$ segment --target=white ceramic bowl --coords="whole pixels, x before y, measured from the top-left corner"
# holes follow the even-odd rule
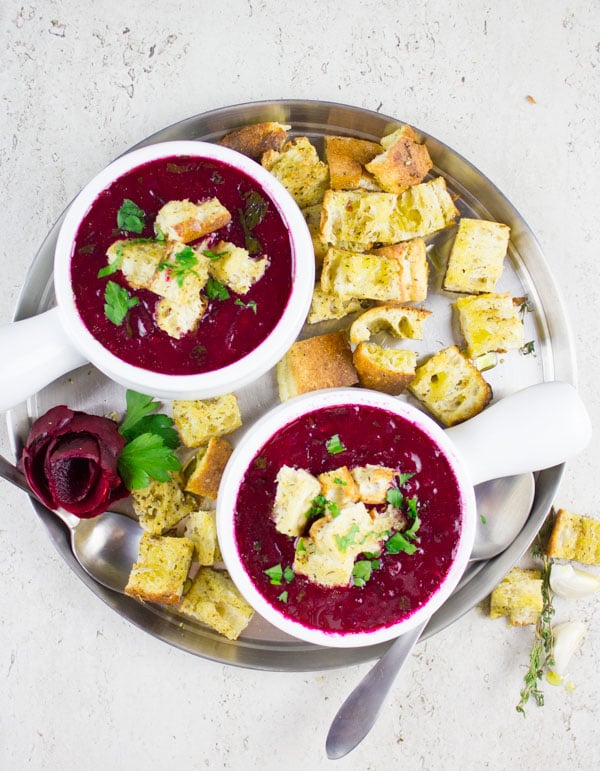
[[[207,398],[238,389],[257,379],[274,365],[294,341],[303,325],[310,305],[314,283],[314,254],[310,235],[303,215],[291,196],[278,180],[253,160],[226,147],[198,141],[174,141],[150,145],[125,154],[106,167],[86,185],[67,210],[58,236],[55,253],[54,278],[57,308],[23,322],[18,322],[2,330],[1,348],[14,362],[11,372],[5,373],[0,381],[0,409],[8,409],[43,387],[60,375],[88,361],[110,378],[126,387],[162,398]],[[249,177],[272,201],[289,234],[292,266],[291,294],[279,320],[266,338],[241,358],[217,369],[196,374],[165,374],[129,364],[105,348],[84,324],[77,308],[71,280],[71,261],[75,240],[82,220],[94,202],[113,182],[132,170],[162,158],[176,159],[179,157],[203,159],[233,167]]]

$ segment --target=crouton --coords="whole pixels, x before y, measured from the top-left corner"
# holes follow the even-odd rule
[[[359,380],[352,361],[352,355],[345,331],[338,331],[298,341],[294,343],[277,365],[276,370],[280,400],[284,401],[300,394],[319,389],[355,385]]]
[[[199,449],[186,465],[184,469],[185,490],[201,497],[205,497],[216,500],[221,478],[227,462],[233,451],[231,444],[224,437],[212,436],[209,440],[207,446]]]
[[[368,301],[360,300],[356,298],[342,298],[332,292],[324,292],[320,283],[315,286],[309,312],[307,318],[307,323],[312,324],[327,320],[335,320],[343,318],[348,315],[359,311],[364,310],[364,305],[368,305]]]
[[[376,156],[381,153],[383,148],[380,144],[355,138],[328,135],[324,137],[325,158],[329,166],[330,176],[330,188],[336,190],[359,189],[378,190],[374,177],[366,171],[364,166]]]
[[[180,339],[191,332],[195,331],[208,305],[208,300],[203,296],[199,295],[186,304],[179,304],[163,298],[155,305],[155,318],[157,326],[171,337],[175,339]]]
[[[222,436],[230,434],[242,425],[242,419],[236,394],[230,393],[222,396],[203,400],[174,400],[172,404],[174,422],[179,433],[183,444],[187,447],[198,447],[205,446],[212,436]]]
[[[329,246],[321,240],[320,233],[320,227],[322,204],[320,203],[315,205],[304,208],[302,211],[310,233],[312,241],[315,260],[315,268],[320,272],[324,257]]]
[[[587,516],[577,514],[561,508],[557,513],[546,551],[548,557],[567,559],[590,565],[600,566],[600,521]]]
[[[209,567],[201,567],[193,581],[190,588],[183,598],[178,607],[180,612],[207,625],[230,640],[236,640],[252,619],[254,611],[242,596],[237,588],[227,573],[217,571]]]
[[[187,199],[170,201],[163,205],[156,216],[155,225],[166,238],[176,241],[188,243],[226,226],[231,219],[231,213],[214,197],[205,201],[195,204]]]
[[[414,351],[390,348],[385,348],[375,343],[360,342],[353,353],[353,362],[358,375],[360,384],[364,387],[394,395],[398,395],[404,391],[415,376],[417,355]]]
[[[423,339],[423,324],[432,313],[428,310],[416,307],[387,304],[383,304],[372,308],[364,312],[353,321],[349,334],[351,343],[368,342],[372,336],[384,332],[400,339]]]
[[[394,477],[397,473],[395,469],[378,465],[368,464],[365,466],[351,468],[351,474],[358,488],[360,500],[366,504],[375,505],[385,503],[387,492],[392,484]]]
[[[210,260],[199,250],[194,250],[191,246],[177,244],[171,251],[167,259],[159,264],[154,274],[146,287],[151,291],[177,305],[185,305],[193,303],[208,280]],[[179,254],[194,261],[193,269],[185,272],[181,275],[177,272]]]
[[[184,534],[194,545],[194,557],[201,566],[211,566],[218,562],[222,561],[222,557],[217,539],[216,516],[216,511],[201,509],[192,511],[188,516],[186,520]]]
[[[401,193],[423,180],[433,165],[426,146],[418,141],[412,127],[404,126],[381,140],[384,151],[366,163],[365,168],[374,178],[381,189],[388,192]]]
[[[300,208],[304,208],[321,202],[329,183],[329,167],[319,159],[316,149],[307,137],[299,137],[285,143],[280,151],[274,150],[269,150],[262,155],[261,164],[282,183],[290,193]]]
[[[543,608],[542,581],[540,572],[535,570],[514,567],[492,592],[490,600],[490,617],[494,619],[507,616],[511,625],[528,625],[536,623]]]
[[[275,122],[265,122],[244,126],[227,134],[220,139],[220,144],[243,154],[259,162],[263,154],[269,150],[279,151],[286,140],[291,126]]]
[[[322,473],[317,476],[322,488],[321,492],[327,500],[332,502],[341,508],[350,503],[359,501],[359,493],[358,488],[348,468],[344,466],[334,470]]]
[[[455,239],[451,249],[442,286],[447,291],[475,294],[494,291],[497,282],[502,274],[511,230],[507,225],[496,222],[463,217],[459,222]]]
[[[524,332],[523,323],[509,293],[488,293],[484,294],[461,297],[455,302],[461,330],[467,344],[467,355],[473,359],[490,351],[501,352],[521,348],[524,344]]]
[[[400,195],[394,218],[394,237],[392,242],[409,240],[418,237],[424,238],[453,224],[459,212],[455,205],[452,197],[447,190],[445,178],[437,177],[432,180],[415,185]]]
[[[414,238],[410,240],[372,250],[371,254],[393,258],[398,262],[400,270],[399,278],[400,290],[397,302],[423,302],[427,297],[429,268],[428,267],[426,245],[422,238]]]
[[[334,556],[319,551],[310,537],[304,537],[299,539],[296,547],[293,568],[294,574],[306,576],[310,581],[327,587],[344,586],[348,585],[353,572],[355,556],[350,552],[343,555]]]
[[[303,534],[308,523],[307,514],[311,507],[313,499],[321,493],[321,484],[314,476],[304,469],[297,469],[284,465],[279,471],[276,478],[277,484],[273,513],[276,529],[280,532],[293,536],[297,536]]]
[[[480,413],[492,398],[492,389],[472,362],[461,354],[457,346],[449,346],[430,357],[426,362],[417,368],[415,377],[407,388],[439,422],[448,428]]]
[[[132,494],[133,507],[142,528],[152,534],[161,534],[173,527],[193,510],[194,503],[191,497],[186,495],[183,489],[183,479],[181,473],[172,473],[169,480],[165,482],[151,480],[147,487],[135,490]]]
[[[269,264],[268,256],[264,255],[260,258],[252,257],[246,249],[229,242],[221,241],[213,248],[214,253],[222,256],[209,262],[209,272],[214,278],[226,285],[234,292],[241,295],[245,295],[255,283],[262,278]]]
[[[167,259],[171,246],[165,242],[153,241],[142,241],[137,239],[119,240],[113,243],[106,252],[108,259],[108,264],[119,266],[130,287],[134,289],[147,288],[155,274],[159,264]]]
[[[397,301],[403,294],[401,279],[402,270],[397,261],[390,257],[359,253],[331,247],[328,251],[324,259],[320,282],[324,294],[335,294],[343,300],[357,299],[374,300],[382,302]]]
[[[191,562],[193,551],[193,544],[188,538],[161,536],[144,533],[140,541],[138,561],[133,565],[124,594],[141,600],[168,605],[175,605],[180,601]]]

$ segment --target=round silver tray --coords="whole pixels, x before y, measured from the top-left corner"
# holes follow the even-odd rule
[[[444,176],[462,214],[503,222],[511,226],[511,247],[501,289],[516,296],[527,295],[534,311],[526,319],[528,338],[535,340],[535,354],[528,357],[514,355],[486,375],[497,398],[532,383],[547,380],[575,381],[575,363],[568,322],[559,293],[537,242],[525,221],[498,189],[462,156],[431,136],[422,133],[434,162],[434,172]],[[254,669],[282,671],[311,671],[339,667],[367,661],[382,655],[390,643],[355,649],[324,648],[297,641],[276,630],[258,617],[236,642],[231,642],[199,624],[191,622],[167,609],[143,604],[99,586],[81,569],[72,554],[67,530],[60,521],[40,505],[31,502],[57,550],[80,580],[116,612],[153,636],[186,651],[213,661]],[[291,135],[306,135],[320,148],[323,134],[338,134],[376,141],[402,123],[398,119],[343,104],[313,101],[281,100],[236,105],[200,114],[161,130],[140,143],[137,147],[161,141],[187,139],[218,141],[225,133],[251,122],[276,121],[292,125]],[[563,472],[563,465],[536,474],[536,497],[527,523],[510,547],[495,559],[471,565],[452,596],[430,621],[423,638],[434,635],[480,602],[523,555],[536,535],[551,506]],[[60,379],[6,414],[14,455],[18,455],[32,419],[60,402],[77,409],[106,412],[122,401],[122,390],[89,365]],[[54,305],[52,275],[54,246],[62,217],[53,226],[32,263],[13,318],[28,318]],[[274,375],[270,373],[239,397],[246,427],[274,402]],[[448,299],[433,294],[426,304],[445,327],[428,335],[438,346],[449,330]],[[442,255],[449,236],[445,233],[429,247]],[[311,329],[313,335],[322,329]]]

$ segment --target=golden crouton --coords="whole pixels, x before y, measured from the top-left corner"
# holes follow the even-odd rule
[[[220,139],[220,144],[243,154],[255,160],[259,161],[264,153],[270,150],[279,151],[286,140],[291,126],[275,122],[265,122],[244,126],[227,134]]]
[[[277,365],[276,370],[280,400],[284,401],[300,394],[324,388],[350,386],[358,383],[358,377],[352,361],[352,355],[345,331],[338,331],[298,341],[294,343]]]
[[[336,555],[320,552],[311,538],[305,537],[299,539],[296,547],[293,568],[295,574],[306,576],[311,581],[327,587],[348,586],[354,566],[355,557],[352,551],[342,555]]]
[[[425,321],[432,313],[428,310],[416,307],[387,304],[383,304],[372,308],[364,312],[354,320],[350,328],[350,342],[355,343],[370,341],[371,336],[384,332],[400,339],[423,339],[423,325]]]
[[[510,229],[507,225],[496,222],[476,219],[462,218],[459,222],[455,239],[449,257],[445,275],[443,281],[443,290],[475,294],[494,291],[496,284],[502,273],[510,235]]]
[[[371,254],[358,253],[332,247],[328,251],[324,259],[320,282],[324,294],[334,294],[344,300],[356,299],[375,300],[382,302],[397,301],[403,294],[401,279],[402,270],[398,262],[393,258]]]
[[[277,484],[273,513],[276,529],[280,532],[293,536],[301,535],[305,530],[308,522],[307,514],[311,507],[313,499],[321,493],[321,484],[314,476],[304,469],[296,469],[284,464],[279,471],[276,478]]]
[[[427,361],[416,369],[416,375],[408,387],[412,394],[423,404],[426,409],[447,428],[470,418],[482,411],[492,398],[492,389],[472,362],[461,354],[457,346],[449,346],[430,357]]]
[[[195,510],[190,513],[186,519],[184,535],[194,543],[195,558],[200,565],[205,566],[211,566],[222,560],[222,557],[217,539],[216,514],[215,510]]]
[[[312,324],[327,320],[335,320],[343,318],[348,315],[360,311],[364,309],[364,305],[368,305],[368,301],[361,300],[354,298],[342,298],[332,292],[324,292],[319,282],[314,288],[311,305],[307,319],[307,324]]]
[[[144,533],[140,541],[138,561],[133,565],[125,591],[127,595],[146,601],[170,605],[176,605],[181,598],[193,554],[193,543],[187,538],[161,536]]]
[[[147,288],[155,274],[159,264],[167,259],[171,246],[165,242],[132,239],[130,240],[119,240],[113,243],[107,251],[108,263],[112,265],[116,262],[130,287],[134,289]]]
[[[201,497],[216,499],[222,475],[228,460],[233,451],[231,444],[225,439],[214,435],[208,442],[207,446],[200,448],[184,468],[185,490]]]
[[[412,127],[404,126],[381,140],[384,151],[368,162],[365,168],[375,179],[381,189],[388,192],[401,193],[423,180],[433,165],[426,146],[418,141]]]
[[[321,202],[329,183],[329,167],[319,159],[316,149],[307,137],[299,137],[284,144],[281,151],[269,150],[262,156],[261,164],[282,183],[290,193],[300,208],[304,208]]]
[[[507,616],[512,625],[527,625],[536,623],[543,608],[542,583],[540,571],[515,567],[508,574],[492,592],[490,600],[490,617],[494,619]]]
[[[524,331],[522,321],[509,293],[487,293],[462,297],[455,302],[461,330],[467,344],[467,355],[473,359],[490,351],[501,352],[521,348],[524,344]]]
[[[172,404],[174,422],[179,433],[183,444],[187,447],[204,447],[212,436],[223,436],[231,433],[242,425],[242,420],[237,398],[234,393],[229,393],[222,396],[203,400],[174,400]]]
[[[199,294],[184,305],[163,298],[155,305],[155,318],[157,326],[171,337],[175,339],[179,339],[189,333],[195,331],[208,305],[208,300]]]
[[[586,564],[600,566],[600,521],[587,516],[575,514],[564,509],[559,509],[554,524],[546,550],[548,557],[568,559]]]
[[[200,203],[195,204],[187,199],[179,201],[175,200],[167,202],[158,212],[155,222],[156,226],[165,237],[172,240],[188,243],[219,229],[227,225],[231,218],[230,212],[221,204],[217,198],[212,198]]]
[[[217,259],[210,261],[209,271],[212,276],[238,294],[244,295],[248,292],[252,285],[262,278],[269,263],[267,255],[260,258],[252,257],[246,249],[229,242],[221,241],[213,248],[214,253],[222,256]]]
[[[201,567],[193,581],[189,590],[183,598],[178,607],[180,612],[205,624],[231,640],[236,640],[252,619],[254,612],[250,605],[244,599],[227,573],[217,571],[209,567]]]
[[[398,395],[404,391],[415,376],[417,356],[414,351],[401,349],[385,348],[375,343],[360,342],[353,353],[353,362],[359,377],[360,384],[364,387],[394,395]]]
[[[351,474],[358,488],[360,500],[366,504],[375,505],[385,503],[387,492],[392,484],[394,477],[397,473],[395,469],[390,468],[378,465],[368,464],[363,467],[355,467],[351,469]]]
[[[422,238],[414,238],[410,240],[372,250],[372,254],[393,258],[398,262],[400,270],[399,278],[400,290],[397,302],[422,302],[427,298],[429,268],[428,267],[426,245]]]
[[[322,488],[321,492],[327,500],[337,504],[340,508],[359,500],[359,493],[358,488],[348,468],[344,466],[334,470],[322,473],[317,476]]]
[[[382,145],[370,141],[353,138],[328,135],[324,137],[325,158],[329,166],[330,176],[330,189],[356,189],[360,188],[372,190],[377,190],[378,186],[371,174],[366,171],[364,166],[382,151]]]
[[[453,224],[459,212],[455,205],[452,197],[447,190],[445,178],[437,177],[432,180],[415,185],[404,192],[399,197],[394,218],[394,233],[395,237],[392,242],[408,240],[412,238],[428,236]]]
[[[322,207],[322,203],[303,208],[302,212],[307,224],[312,241],[315,260],[316,271],[320,271],[324,257],[329,246],[321,240],[320,233],[320,226]]]
[[[147,487],[133,491],[132,495],[133,507],[142,528],[152,534],[161,534],[173,527],[193,510],[194,504],[191,496],[187,496],[183,489],[183,479],[181,473],[172,473],[169,480],[165,482],[151,480]]]

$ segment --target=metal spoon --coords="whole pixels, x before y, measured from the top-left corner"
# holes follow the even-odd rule
[[[419,639],[427,624],[426,622],[397,638],[382,657],[369,671],[347,698],[338,711],[330,728],[326,741],[326,752],[329,759],[338,759],[345,756],[361,742],[374,725],[387,695],[399,672]],[[535,491],[534,474],[526,473],[520,475],[496,479],[477,485],[475,491],[479,518],[471,561],[489,559],[505,550],[520,532],[531,510]]]
[[[117,512],[108,511],[92,519],[81,519],[61,509],[52,511],[69,527],[73,554],[84,570],[97,582],[110,589],[123,593],[133,564],[137,558],[142,529],[137,521]],[[31,490],[23,474],[0,454],[0,476],[39,500]]]

